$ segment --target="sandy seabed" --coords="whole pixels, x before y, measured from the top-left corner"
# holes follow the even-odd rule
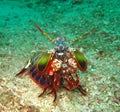
[[[93,2],[92,0],[49,0],[51,1],[44,0],[44,2],[41,0],[22,0],[21,2],[8,0],[1,0],[0,3],[0,68],[0,112],[120,112],[120,17],[119,19],[120,10],[119,6],[120,2],[119,0],[111,0],[107,1],[101,0],[102,1],[97,0]],[[40,56],[42,53],[55,47],[53,44],[42,35],[29,22],[29,20],[33,20],[46,32],[54,39],[57,36],[63,37],[64,35],[68,41],[72,40],[76,37],[78,37],[86,32],[91,30],[93,27],[97,30],[86,37],[76,42],[72,47],[82,49],[89,63],[87,71],[85,73],[79,72],[80,81],[83,84],[87,91],[87,96],[82,96],[78,91],[74,91],[70,92],[63,88],[60,89],[57,93],[57,99],[55,103],[53,103],[53,96],[46,94],[39,98],[37,97],[42,91],[29,77],[28,75],[25,75],[21,78],[15,77],[15,74],[18,73],[25,64],[32,56],[34,53],[38,53]]]

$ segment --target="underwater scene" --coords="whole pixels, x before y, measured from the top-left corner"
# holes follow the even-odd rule
[[[0,112],[120,112],[120,0],[0,0]]]

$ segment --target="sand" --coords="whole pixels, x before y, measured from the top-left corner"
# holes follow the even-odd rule
[[[1,0],[0,3],[0,112],[119,112],[120,110],[120,16],[120,0],[97,0],[96,1],[90,0],[48,0],[21,0],[21,2],[14,0]],[[62,37],[66,37],[67,41],[71,41],[75,38],[80,36],[94,28],[96,29],[96,31],[74,43],[74,45],[69,47],[82,49],[88,61],[88,67],[87,71],[83,73],[79,72],[80,81],[82,85],[86,88],[87,92],[87,96],[82,96],[81,92],[75,91],[70,92],[63,88],[60,89],[57,93],[57,99],[55,103],[53,103],[53,95],[48,95],[46,94],[39,98],[38,99],[38,95],[43,91],[40,87],[33,82],[27,74],[20,78],[14,76],[24,67],[26,63],[32,56],[35,53],[39,55],[55,47],[52,43],[37,30],[34,26],[29,23],[29,20],[33,20],[46,32],[54,39],[58,36]]]

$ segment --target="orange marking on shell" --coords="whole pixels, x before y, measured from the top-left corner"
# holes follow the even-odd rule
[[[53,70],[54,71],[58,71],[61,67],[62,63],[61,60],[55,59],[54,59],[51,65],[51,66]]]

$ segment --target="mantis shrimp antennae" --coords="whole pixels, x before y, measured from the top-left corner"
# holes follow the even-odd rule
[[[68,43],[72,44],[80,39],[81,39],[92,33],[96,31],[96,28],[94,28],[92,29],[79,37],[77,37]]]
[[[29,22],[37,28],[41,33],[43,35],[50,41],[54,44],[54,42],[52,38],[45,32],[33,21],[31,19]]]

